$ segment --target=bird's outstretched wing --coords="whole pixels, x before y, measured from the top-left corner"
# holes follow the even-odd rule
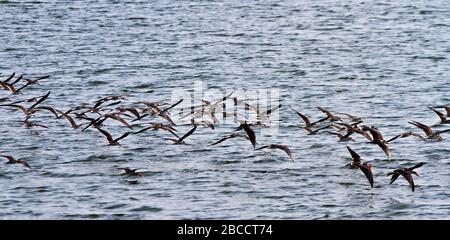
[[[250,127],[247,123],[243,123],[242,125],[241,123],[241,126],[247,134],[251,143],[252,143],[252,144],[255,149],[256,143],[256,137],[255,133]]]
[[[388,173],[387,176],[393,175],[392,176],[389,184],[391,184],[395,182],[398,178],[400,175],[397,171],[393,171],[395,172]]]
[[[358,154],[348,146],[347,147],[347,148],[351,155],[354,162],[360,162],[361,160],[361,158],[359,154]]]
[[[308,117],[307,117],[303,114],[299,112],[291,107],[288,107],[293,111],[302,119],[306,126],[310,126],[311,124],[311,123]]]
[[[374,182],[373,178],[373,174],[371,170],[371,167],[367,165],[364,164],[360,165],[360,167],[361,170],[364,174],[368,180],[371,186],[371,188],[373,188]]]
[[[195,133],[193,132],[197,129],[197,125],[193,125],[195,126],[188,132],[178,140],[178,142],[182,142],[182,141],[193,133]]]
[[[113,143],[113,139],[111,135],[112,134],[110,134],[104,130],[100,128],[96,128],[108,139],[106,140],[110,143]]]

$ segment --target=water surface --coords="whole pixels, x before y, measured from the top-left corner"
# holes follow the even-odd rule
[[[398,1],[392,2],[338,1],[111,1],[0,1],[0,73],[3,80],[13,72],[34,76],[51,75],[50,80],[26,89],[22,98],[53,91],[47,103],[65,109],[82,102],[91,102],[105,95],[126,94],[132,98],[151,101],[171,99],[171,91],[175,88],[192,89],[194,81],[204,81],[205,88],[228,89],[258,89],[277,88],[281,90],[280,130],[278,134],[258,134],[258,145],[274,143],[290,145],[295,157],[295,162],[286,161],[285,155],[276,151],[254,152],[246,141],[230,141],[213,148],[205,146],[233,130],[229,127],[220,127],[213,131],[201,127],[188,141],[189,146],[174,146],[161,139],[162,132],[149,132],[142,136],[125,139],[121,147],[106,147],[104,138],[95,131],[80,132],[69,128],[63,120],[49,120],[50,129],[25,129],[17,121],[22,118],[20,112],[0,108],[0,152],[27,159],[34,169],[28,172],[20,166],[0,164],[0,219],[55,219],[201,219],[205,218],[242,219],[450,219],[450,177],[450,135],[443,142],[425,143],[413,138],[400,140],[393,145],[393,160],[389,162],[376,146],[365,144],[362,138],[350,145],[375,166],[375,188],[371,190],[361,172],[342,168],[350,159],[344,145],[329,135],[306,136],[297,126],[298,118],[286,107],[290,105],[316,119],[322,116],[314,107],[319,106],[366,117],[366,122],[379,127],[387,138],[408,130],[419,131],[406,123],[412,119],[432,125],[439,121],[426,105],[450,104],[449,86],[450,18],[449,1]],[[419,162],[427,162],[416,179],[417,191],[412,193],[403,178],[390,186],[386,173],[398,167],[414,165]],[[125,166],[140,168],[146,175],[138,179],[139,184],[128,184],[129,177],[118,175],[114,168]],[[35,120],[48,121],[49,115],[38,115]],[[180,126],[178,131],[186,132],[190,127]],[[0,97],[8,97],[7,91],[2,91]]]

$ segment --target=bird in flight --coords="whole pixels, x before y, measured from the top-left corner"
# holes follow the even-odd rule
[[[426,136],[425,138],[431,140],[435,140],[439,141],[443,140],[443,139],[440,134],[448,132],[450,132],[450,129],[443,130],[435,132],[432,129],[432,128],[426,125],[416,121],[411,121],[407,123],[414,125],[422,130],[423,130]]]
[[[359,154],[358,154],[353,150],[349,147],[347,145],[347,148],[350,153],[352,157],[352,163],[347,165],[348,166],[351,168],[359,168],[364,174],[369,182],[371,186],[372,189],[374,184],[372,169],[372,165],[368,163],[362,162],[362,160]]]
[[[253,146],[254,149],[256,145],[256,137],[255,132],[251,129],[250,125],[246,122],[240,124],[240,128],[244,129],[249,139]]]
[[[234,138],[245,138],[249,140],[249,139],[248,135],[241,133],[233,133],[231,134],[230,134],[226,136],[214,143],[209,145],[209,146],[213,146],[223,142],[223,141]]]
[[[428,106],[429,109],[431,110],[439,117],[441,125],[442,124],[448,124],[450,123],[450,119],[447,119],[447,116],[443,113],[440,112],[433,108]]]
[[[178,139],[168,138],[164,138],[165,140],[169,140],[173,142],[175,144],[187,144],[184,142],[184,138],[185,139],[189,136],[194,133],[197,128],[197,125],[193,125],[195,126],[183,136],[182,137]]]
[[[400,175],[404,177],[411,187],[411,188],[414,193],[415,189],[415,186],[412,175],[413,174],[417,176],[419,176],[419,175],[414,169],[418,168],[424,165],[425,163],[422,162],[410,168],[405,168],[397,169],[392,172],[388,173],[387,176],[391,176],[392,175],[390,183],[391,184],[397,180],[397,179]]]
[[[369,131],[372,136],[372,140],[373,139],[370,143],[376,144],[381,148],[388,158],[388,160],[391,160],[392,156],[390,147],[389,146],[387,141],[385,141],[382,135],[378,129],[376,127],[372,126],[370,127],[366,126],[362,126],[361,129],[364,131]]]
[[[291,151],[288,147],[284,145],[274,144],[269,144],[271,145],[266,145],[258,148],[254,151],[259,150],[267,148],[272,149],[278,149],[282,150],[288,155],[292,162],[294,159]]]
[[[342,121],[341,117],[338,116],[323,108],[319,107],[317,107],[317,109],[324,113],[328,118],[329,120],[333,122],[338,121]]]
[[[389,143],[396,140],[400,138],[404,138],[408,137],[413,136],[420,138],[423,140],[426,140],[426,138],[425,138],[419,134],[411,132],[410,130],[409,132],[407,132],[401,133],[386,141],[388,143]]]
[[[6,155],[0,155],[2,157],[7,159],[9,161],[5,163],[8,164],[21,164],[27,168],[31,170],[31,167],[30,166],[25,160],[21,159],[15,159],[14,157]]]
[[[113,137],[109,133],[104,130],[100,128],[95,128],[98,130],[105,136],[110,146],[111,145],[120,145],[119,141],[124,138],[128,136],[130,133],[131,132],[127,132],[122,135],[119,137],[115,139],[113,139]]]
[[[300,112],[296,110],[291,107],[288,107],[293,111],[301,118],[304,123],[305,124],[301,127],[304,128],[308,128],[312,127],[321,122],[328,120],[329,118],[328,116],[324,118],[318,120],[314,122],[311,122],[311,121],[307,116]]]
[[[140,169],[132,169],[128,167],[124,167],[122,168],[117,168],[117,170],[121,170],[125,172],[121,175],[135,176],[139,176],[140,177],[144,176],[143,173],[139,172],[135,172]]]

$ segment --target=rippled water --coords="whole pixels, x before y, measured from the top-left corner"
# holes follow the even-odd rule
[[[26,89],[20,98],[53,92],[46,103],[64,109],[82,102],[91,102],[105,95],[122,94],[141,100],[170,100],[172,88],[192,89],[194,81],[203,81],[206,87],[220,89],[254,89],[277,88],[281,90],[280,129],[279,134],[257,134],[258,145],[273,143],[286,144],[292,149],[296,161],[286,161],[286,156],[276,151],[253,151],[246,141],[229,141],[217,147],[205,146],[233,130],[224,126],[213,131],[202,127],[186,141],[191,145],[172,145],[161,139],[164,133],[152,132],[125,139],[120,147],[108,147],[99,132],[71,130],[63,120],[48,120],[49,129],[25,129],[16,121],[22,118],[20,112],[1,109],[0,152],[27,159],[34,170],[26,171],[21,166],[0,164],[0,219],[98,218],[103,219],[197,219],[202,218],[245,219],[450,219],[450,135],[443,142],[425,143],[413,138],[406,138],[392,144],[393,160],[389,162],[376,146],[365,144],[362,138],[350,145],[375,166],[375,188],[371,189],[361,172],[343,168],[350,160],[345,144],[328,135],[307,136],[297,126],[298,118],[286,107],[290,105],[315,119],[322,116],[314,107],[319,106],[366,117],[366,123],[378,126],[387,138],[408,130],[419,131],[406,123],[412,119],[433,125],[439,121],[426,105],[450,104],[450,60],[450,6],[449,1],[397,1],[393,2],[339,1],[101,1],[0,1],[0,73],[3,80],[13,72],[34,76],[51,75],[50,80]],[[418,188],[413,194],[403,178],[391,186],[385,174],[395,168],[411,165],[426,161],[415,180]],[[128,184],[129,178],[118,174],[113,168],[126,166],[140,168],[146,176],[138,178],[139,184]],[[52,118],[42,113],[34,118],[43,122]],[[187,132],[189,126],[179,126],[179,132]],[[0,97],[8,96],[7,91],[0,91]]]

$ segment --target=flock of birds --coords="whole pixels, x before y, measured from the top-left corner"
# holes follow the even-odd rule
[[[71,128],[83,131],[90,129],[97,131],[104,136],[109,145],[120,145],[120,141],[125,138],[143,133],[149,130],[157,130],[166,132],[172,136],[171,138],[162,138],[175,144],[186,144],[185,140],[196,131],[198,126],[214,129],[219,122],[218,118],[220,113],[224,118],[231,117],[236,118],[239,125],[234,131],[208,146],[215,146],[229,139],[242,138],[250,142],[254,150],[271,149],[284,151],[290,160],[294,162],[294,155],[287,145],[271,144],[256,148],[256,139],[255,128],[267,126],[271,114],[283,106],[279,105],[264,111],[245,100],[232,97],[232,93],[220,99],[213,101],[201,99],[202,104],[184,109],[177,108],[182,112],[187,109],[187,113],[177,120],[189,119],[192,128],[180,137],[177,126],[170,111],[184,101],[181,99],[175,103],[135,101],[129,105],[123,106],[122,102],[128,101],[127,96],[106,96],[92,103],[84,103],[64,111],[53,106],[44,104],[52,92],[50,91],[43,95],[20,100],[14,99],[15,95],[22,94],[25,89],[49,78],[48,76],[31,79],[13,74],[0,82],[0,89],[10,93],[5,97],[0,97],[0,108],[19,110],[23,115],[24,119],[19,121],[27,128],[48,128],[48,126],[31,120],[35,115],[44,112],[50,113],[57,119],[65,119]],[[401,133],[391,139],[385,140],[378,127],[363,125],[363,118],[346,113],[332,112],[320,107],[316,108],[325,115],[321,119],[313,121],[304,114],[294,109],[289,107],[301,120],[299,127],[303,129],[310,135],[325,133],[336,136],[340,142],[347,142],[356,141],[351,137],[357,135],[367,139],[368,143],[376,145],[381,149],[390,161],[392,157],[390,145],[393,141],[408,137],[416,137],[425,141],[442,141],[441,133],[450,132],[450,129],[435,132],[431,127],[416,121],[408,122],[423,131],[424,135],[412,132]],[[372,171],[372,164],[363,161],[359,154],[348,146],[347,147],[353,162],[345,166],[352,169],[360,169],[373,189],[374,181]],[[426,163],[420,163],[408,168],[398,168],[387,174],[391,178],[390,185],[400,176],[404,177],[414,192],[415,188],[413,175],[418,175],[415,170]],[[227,101],[232,101],[235,106],[241,106],[247,111],[252,111],[256,116],[256,120],[250,121],[241,114],[235,112],[229,113],[225,111]],[[450,106],[445,106],[428,107],[440,118],[440,124],[450,123]],[[108,121],[114,121],[131,130],[114,137],[105,129]],[[27,161],[7,155],[0,155],[7,160],[6,164],[22,164],[25,168],[32,169]],[[130,176],[144,176],[138,170],[127,167],[117,169]],[[156,121],[146,122],[148,118],[155,119],[160,119],[163,123]],[[445,109],[444,113],[437,109]],[[141,129],[135,130],[136,126]]]

